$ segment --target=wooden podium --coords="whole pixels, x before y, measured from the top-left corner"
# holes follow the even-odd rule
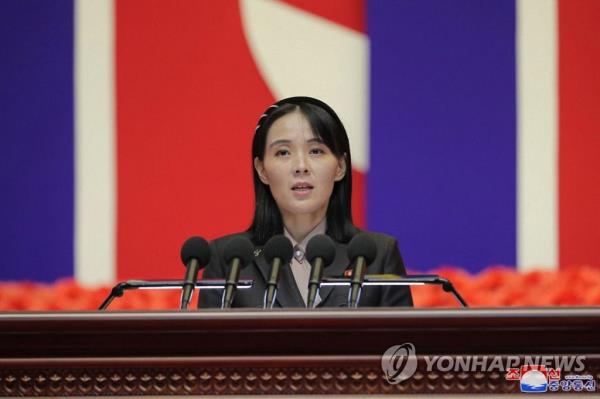
[[[441,356],[446,358],[498,356],[502,359],[542,355],[585,355],[585,370],[579,371],[600,378],[600,308],[449,309],[441,310],[379,308],[375,309],[301,310],[255,310],[159,312],[0,313],[0,396],[93,396],[162,395],[366,394],[447,393],[480,394],[519,392],[519,382],[506,380],[504,370],[466,372],[459,370],[429,370],[426,357]],[[382,355],[390,346],[413,343],[418,361],[416,371],[409,379],[393,384],[388,382],[382,369]]]

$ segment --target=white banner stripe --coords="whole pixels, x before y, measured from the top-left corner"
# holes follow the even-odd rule
[[[352,155],[353,167],[363,172],[368,171],[369,159],[369,143],[368,139],[369,123],[369,44],[367,36],[326,19],[278,1],[262,0],[241,0],[240,5],[244,30],[255,61],[266,83],[277,100],[287,97],[304,95],[318,98],[326,102],[338,113],[348,133]]]
[[[517,264],[520,271],[536,268],[555,269],[558,263],[557,220],[558,216],[557,199],[557,139],[557,5],[555,0],[517,0],[517,32],[516,36],[517,58],[517,197]]]
[[[79,283],[88,285],[109,284],[115,280],[115,223],[115,157],[114,76],[114,0],[76,0],[75,5],[75,183],[75,277]]]

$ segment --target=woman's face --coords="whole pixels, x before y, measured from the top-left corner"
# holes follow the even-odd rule
[[[284,219],[302,215],[321,218],[325,216],[332,191],[335,182],[341,180],[346,172],[346,163],[342,156],[339,160],[324,143],[315,136],[309,123],[301,112],[295,111],[279,118],[272,124],[267,133],[266,144],[263,160],[255,159],[254,164],[262,183],[269,185],[272,194]]]

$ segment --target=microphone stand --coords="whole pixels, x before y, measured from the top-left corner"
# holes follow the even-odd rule
[[[378,285],[385,286],[406,285],[410,286],[415,285],[441,285],[443,290],[452,294],[461,305],[463,307],[468,307],[466,302],[454,287],[450,281],[437,275],[412,275],[402,276],[390,274],[377,274],[375,275],[365,275],[363,285]],[[351,286],[351,278],[343,277],[324,277],[321,282],[321,286]]]
[[[183,288],[184,284],[189,284],[182,280],[159,280],[155,281],[135,280],[127,280],[116,284],[112,289],[109,295],[100,306],[98,310],[106,310],[110,304],[115,298],[123,296],[126,290],[139,289],[179,289]],[[208,279],[204,280],[195,281],[195,287],[205,289],[224,289],[226,282],[222,279]],[[238,283],[238,288],[244,289],[249,288],[253,285],[253,280],[240,280]]]

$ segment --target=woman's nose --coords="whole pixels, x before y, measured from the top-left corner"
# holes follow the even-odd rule
[[[307,174],[309,171],[307,163],[305,157],[302,155],[298,155],[295,160],[294,167],[294,174],[299,175],[303,174]]]

